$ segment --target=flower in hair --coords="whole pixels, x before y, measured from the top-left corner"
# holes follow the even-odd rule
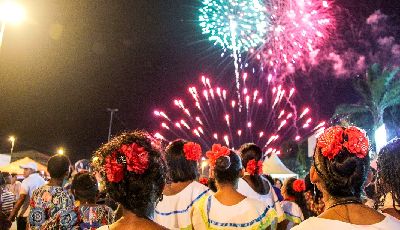
[[[220,144],[213,144],[211,150],[206,152],[206,155],[210,162],[209,161],[211,167],[215,166],[216,161],[219,157],[224,156],[229,156],[230,152],[230,151],[227,147],[223,146]]]
[[[118,162],[117,157],[117,152],[113,152],[112,154],[107,156],[105,159],[105,169],[107,180],[110,182],[118,183],[119,182],[123,179],[124,173],[124,167],[122,163],[123,162]]]
[[[342,148],[343,136],[343,128],[338,126],[334,126],[329,128],[318,138],[317,147],[321,149],[321,154],[331,160],[340,152]]]
[[[251,159],[253,160],[248,161],[246,168],[246,172],[247,172],[251,175],[255,175],[255,174],[259,175],[262,174],[262,162],[261,160],[257,161],[254,160],[256,159]]]
[[[359,158],[363,158],[368,154],[369,144],[365,132],[364,132],[356,127],[353,126],[349,126],[344,132],[344,133],[347,137],[347,141],[343,144],[350,153],[354,154]]]
[[[203,177],[199,179],[199,182],[204,185],[207,186],[208,186],[208,178],[207,177]]]
[[[293,190],[296,192],[304,192],[306,189],[305,181],[300,179],[298,179],[294,181],[293,184]]]
[[[198,161],[200,158],[202,154],[202,150],[200,145],[196,143],[192,142],[186,142],[183,147],[183,151],[187,160]]]
[[[135,143],[133,143],[129,145],[122,145],[120,149],[120,152],[124,154],[125,156],[127,168],[128,171],[133,172],[137,174],[143,174],[148,167],[149,163],[149,155],[147,151],[142,147]]]

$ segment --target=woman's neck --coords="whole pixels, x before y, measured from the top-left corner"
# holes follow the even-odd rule
[[[171,196],[176,194],[180,192],[193,182],[193,180],[189,180],[191,181],[179,182],[177,182],[169,184],[166,185],[164,189],[163,194],[167,196]]]
[[[51,186],[59,186],[61,187],[63,183],[63,179],[64,181],[63,177],[62,179],[58,178],[51,178],[49,181],[48,185]]]

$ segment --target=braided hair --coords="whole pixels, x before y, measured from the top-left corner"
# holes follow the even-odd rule
[[[378,208],[379,206],[383,206],[387,194],[391,194],[393,201],[393,207],[400,215],[400,210],[396,208],[396,204],[400,204],[400,142],[400,138],[396,138],[391,140],[388,144],[381,149],[379,153],[377,165],[377,179],[376,184],[377,192],[376,197],[375,208]]]

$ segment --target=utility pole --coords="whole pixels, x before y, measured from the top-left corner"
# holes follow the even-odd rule
[[[110,141],[111,137],[112,124],[113,118],[114,113],[119,111],[120,110],[116,109],[107,108],[107,111],[110,112],[110,119],[109,128],[108,137],[108,141]]]

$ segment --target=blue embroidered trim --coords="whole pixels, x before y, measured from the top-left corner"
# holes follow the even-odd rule
[[[197,201],[209,191],[211,189],[207,189],[207,190],[203,192],[194,199],[185,209],[181,210],[174,211],[170,212],[160,212],[157,210],[155,210],[155,213],[159,215],[166,216],[176,214],[181,214],[186,212],[190,210],[189,209],[193,206],[196,201]]]
[[[208,223],[210,227],[210,224],[223,227],[228,227],[226,226],[233,227],[247,227],[253,225],[253,224],[261,221],[266,215],[270,208],[269,209],[269,205],[260,216],[253,220],[249,222],[245,223],[222,223],[212,220],[209,218],[209,214],[211,207],[211,196],[210,196],[207,203],[207,213]]]
[[[301,217],[299,216],[294,215],[288,212],[283,211],[285,212],[283,213],[293,217],[301,219]]]

